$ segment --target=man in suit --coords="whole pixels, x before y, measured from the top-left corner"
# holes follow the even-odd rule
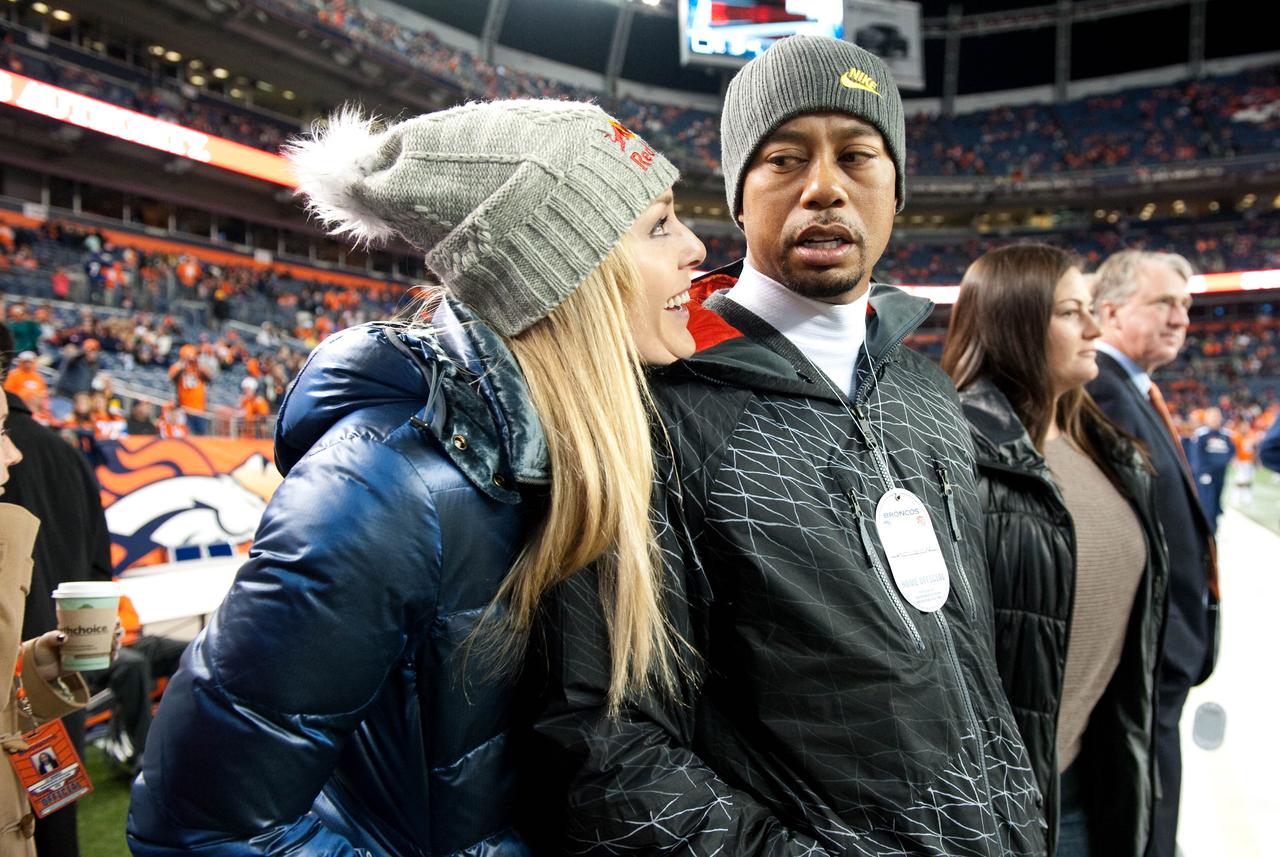
[[[1188,283],[1193,271],[1183,256],[1126,249],[1108,258],[1095,274],[1095,298],[1102,336],[1097,342],[1099,375],[1087,388],[1104,412],[1119,426],[1145,443],[1157,475],[1158,511],[1167,542],[1170,564],[1167,625],[1159,681],[1156,740],[1162,792],[1157,808],[1147,857],[1175,857],[1181,769],[1179,721],[1189,689],[1205,680],[1212,671],[1216,650],[1218,600],[1215,557],[1211,526],[1200,506],[1197,489],[1159,387],[1152,381],[1151,372],[1174,359],[1184,343],[1191,300]]]

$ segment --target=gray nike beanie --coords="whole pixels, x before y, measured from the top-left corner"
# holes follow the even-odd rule
[[[797,35],[779,41],[742,67],[731,80],[726,92],[721,122],[722,167],[731,218],[737,223],[746,168],[765,139],[784,123],[803,114],[818,112],[843,112],[864,120],[880,130],[895,165],[897,210],[901,211],[905,202],[905,122],[901,99],[893,76],[878,57],[851,43],[828,37]]]
[[[333,234],[364,243],[382,242],[395,234],[425,253],[426,265],[454,295],[502,335],[516,335],[550,313],[602,262],[639,215],[679,177],[674,166],[597,106],[586,103],[533,99],[473,103],[413,118],[381,129],[354,109],[343,110],[285,149],[309,209]]]

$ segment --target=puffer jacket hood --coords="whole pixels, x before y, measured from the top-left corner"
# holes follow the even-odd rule
[[[661,376],[686,373],[753,390],[840,402],[842,397],[828,384],[821,382],[811,364],[788,339],[750,313],[744,313],[724,296],[741,273],[741,261],[698,278],[690,291],[697,302],[689,325],[699,346],[696,354],[656,374]],[[868,373],[877,371],[898,351],[904,339],[928,317],[934,306],[933,301],[909,295],[894,287],[873,283],[870,287],[865,353],[869,361],[859,359],[857,389],[868,391]]]
[[[524,484],[545,484],[549,479],[549,462],[544,436],[516,361],[499,337],[460,304],[445,302],[436,310],[431,327],[373,323],[347,328],[327,338],[314,350],[282,401],[276,431],[276,466],[284,476],[336,424],[357,411],[384,406],[402,411],[407,403],[426,403],[418,417],[446,442],[444,451],[480,491],[505,502],[516,501],[505,474]]]
[[[1043,474],[1046,469],[1045,463],[1007,400],[989,379],[980,379],[962,391],[960,397],[964,413],[969,422],[975,447],[975,457],[979,462],[1035,474]]]

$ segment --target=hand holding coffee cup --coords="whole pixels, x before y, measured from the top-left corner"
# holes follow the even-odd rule
[[[63,672],[103,670],[111,665],[115,653],[118,622],[119,588],[114,582],[73,581],[61,583],[53,593],[57,614],[58,630],[67,636],[61,644],[61,666]]]
[[[59,630],[52,630],[34,639],[33,652],[33,662],[40,677],[47,682],[73,674],[75,672],[62,669],[61,656],[62,648],[68,638],[66,634]],[[112,664],[117,659],[121,642],[124,635],[123,626],[117,621],[111,655]]]

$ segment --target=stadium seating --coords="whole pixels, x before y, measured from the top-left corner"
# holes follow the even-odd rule
[[[1280,152],[1280,114],[1268,106],[1280,101],[1280,66],[1271,66],[1166,86],[1134,88],[1057,105],[1006,106],[949,117],[917,114],[908,121],[908,173],[923,176],[992,176],[1018,178],[1076,170],[1144,166]],[[430,31],[413,31],[370,10],[335,0],[256,0],[259,5],[424,79],[468,98],[550,97],[594,100],[643,134],[687,173],[712,178],[719,175],[718,116],[703,110],[608,96],[513,68],[496,66],[468,52],[444,44]],[[169,81],[153,81],[144,71],[130,74],[115,66],[91,69],[92,60],[51,40],[44,50],[18,44],[16,28],[0,23],[8,43],[0,47],[0,66],[76,91],[270,151],[302,127],[272,114]],[[1068,129],[1089,129],[1087,134],[1070,133]]]

